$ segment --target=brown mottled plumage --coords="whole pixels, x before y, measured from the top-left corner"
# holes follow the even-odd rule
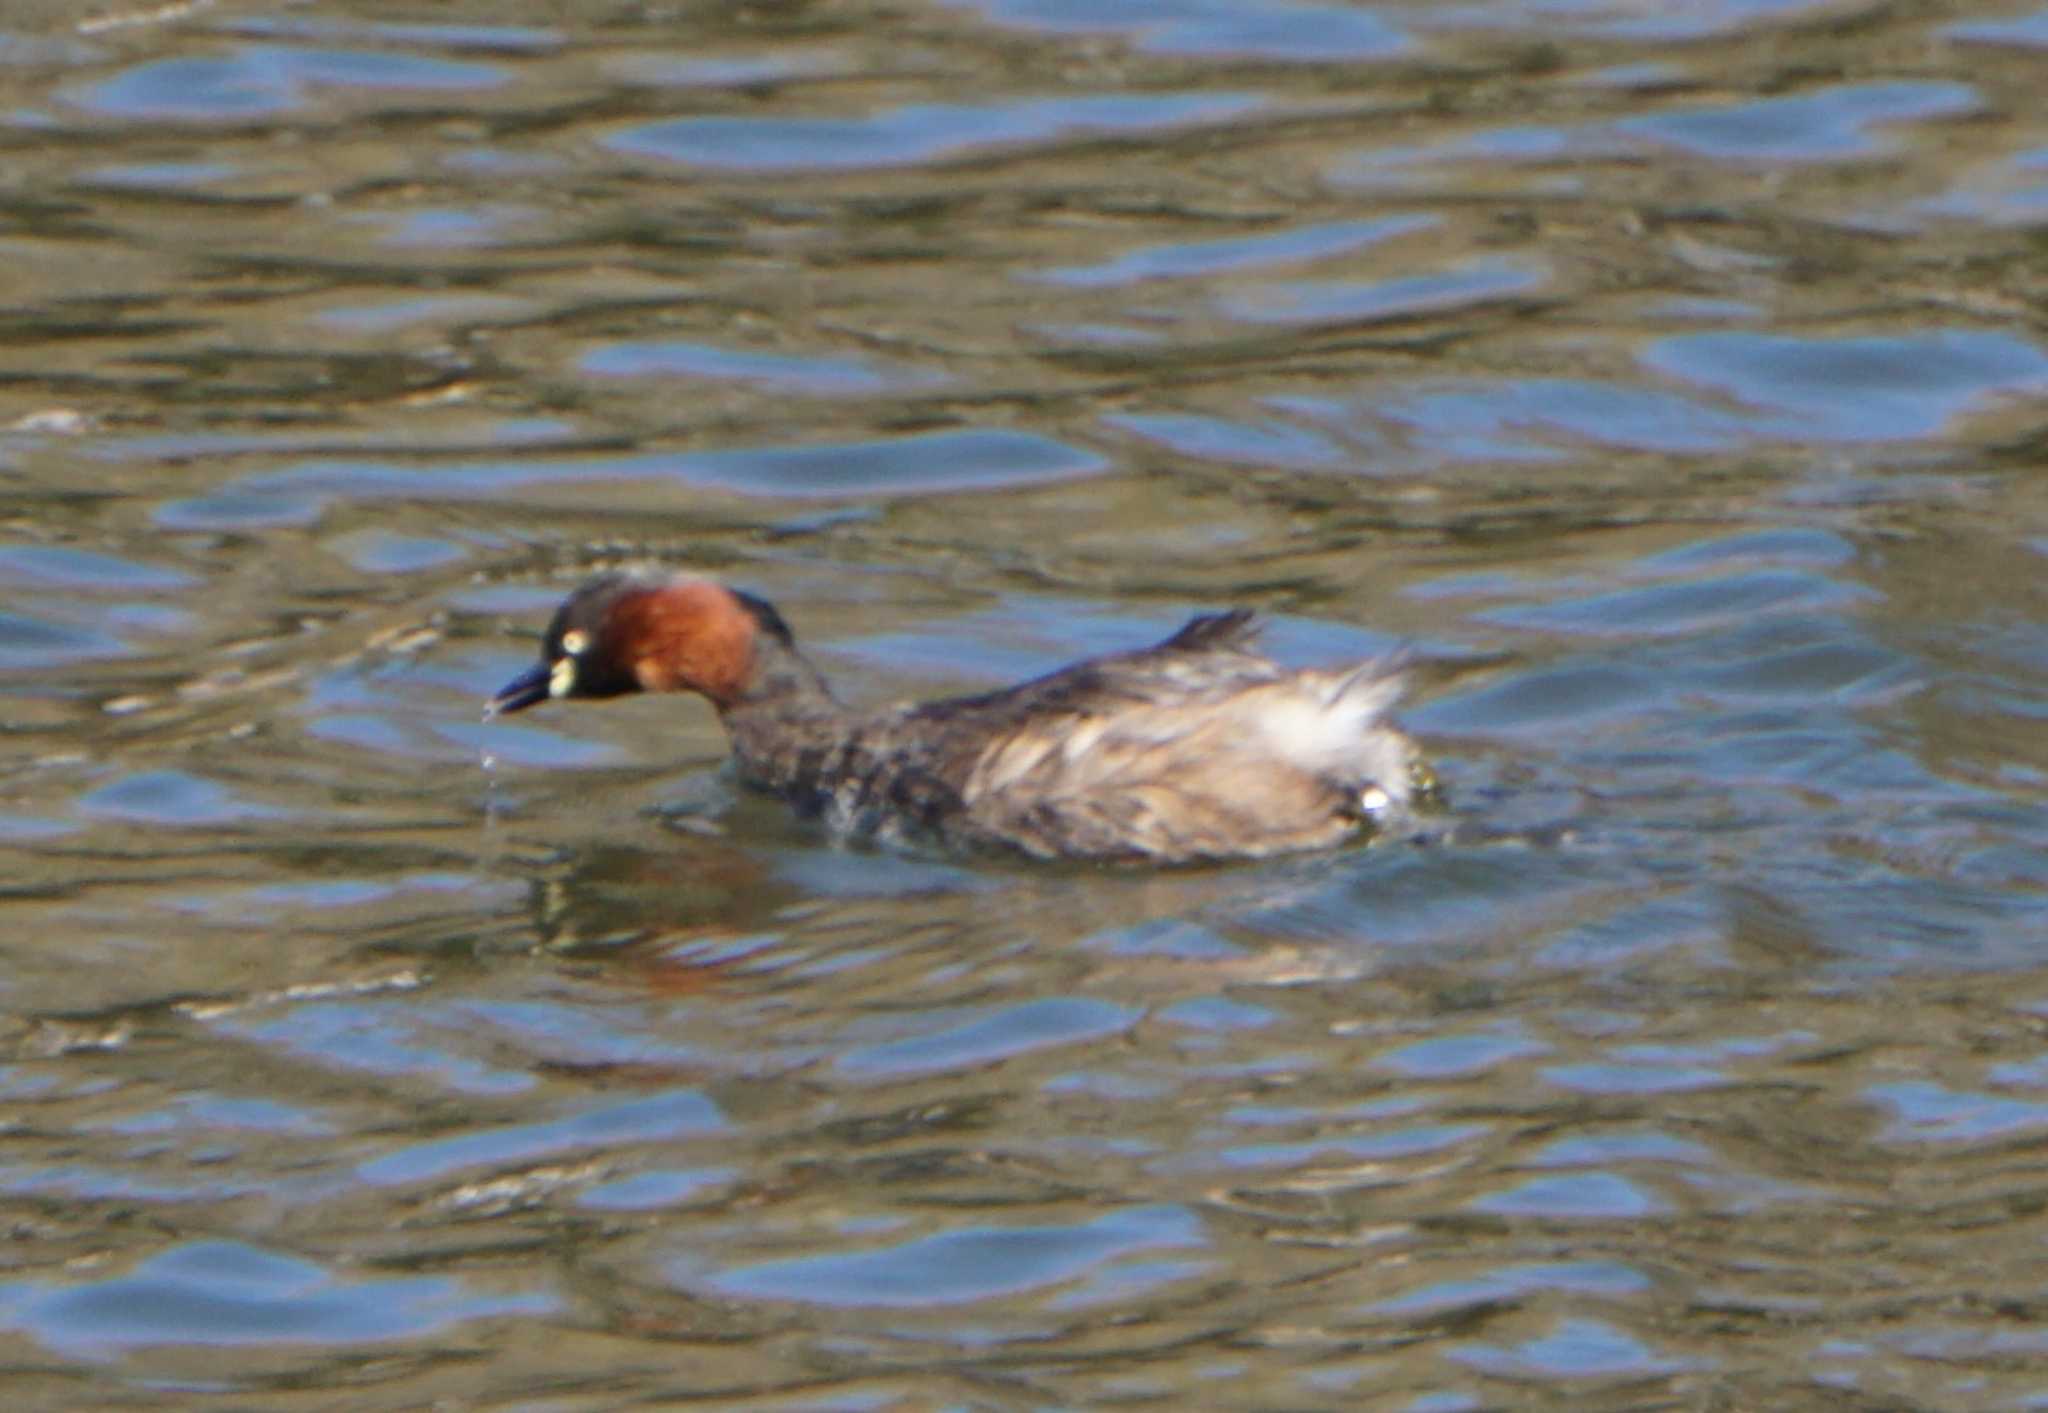
[[[1384,719],[1402,688],[1399,673],[1383,661],[1296,672],[1255,652],[1256,620],[1244,610],[1197,617],[1157,646],[1090,659],[1005,690],[871,712],[846,709],[796,648],[786,623],[768,603],[701,578],[607,575],[586,582],[563,603],[546,633],[541,663],[506,686],[491,702],[492,713],[515,712],[549,698],[604,698],[637,691],[694,690],[712,701],[728,730],[742,777],[845,832],[889,837],[923,834],[959,845],[1003,845],[1040,858],[1118,858],[1171,862],[1258,856],[1333,846],[1397,816],[1436,787],[1412,740]]]

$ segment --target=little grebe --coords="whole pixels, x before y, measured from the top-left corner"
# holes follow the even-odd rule
[[[1287,670],[1252,649],[1258,623],[1246,609],[1197,617],[1157,646],[1093,658],[1002,691],[867,712],[845,708],[798,649],[780,613],[756,597],[695,577],[652,578],[612,573],[585,582],[559,607],[546,633],[540,663],[505,686],[490,702],[491,714],[517,712],[549,698],[607,698],[640,691],[694,691],[710,699],[728,731],[742,777],[847,833],[933,836],[954,845],[1002,845],[1037,857],[1185,862],[1325,848],[1391,823],[1437,788],[1412,739],[1384,719],[1403,687],[1394,663],[1378,660],[1321,670]]]

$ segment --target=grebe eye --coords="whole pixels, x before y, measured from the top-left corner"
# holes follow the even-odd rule
[[[562,651],[572,657],[580,655],[588,648],[590,642],[589,635],[581,629],[572,629],[565,633],[561,640]]]

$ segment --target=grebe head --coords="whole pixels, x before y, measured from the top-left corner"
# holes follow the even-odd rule
[[[737,702],[754,680],[758,639],[765,633],[788,645],[790,632],[774,609],[764,602],[706,579],[684,576],[655,579],[611,572],[581,584],[559,607],[545,634],[540,662],[511,681],[488,702],[488,715],[510,714],[549,699],[602,699],[643,691],[697,691],[722,709]]]

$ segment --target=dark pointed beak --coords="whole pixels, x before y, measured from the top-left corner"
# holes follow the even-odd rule
[[[487,718],[517,712],[547,699],[549,695],[550,669],[548,664],[542,662],[522,673],[504,686],[487,704]]]

